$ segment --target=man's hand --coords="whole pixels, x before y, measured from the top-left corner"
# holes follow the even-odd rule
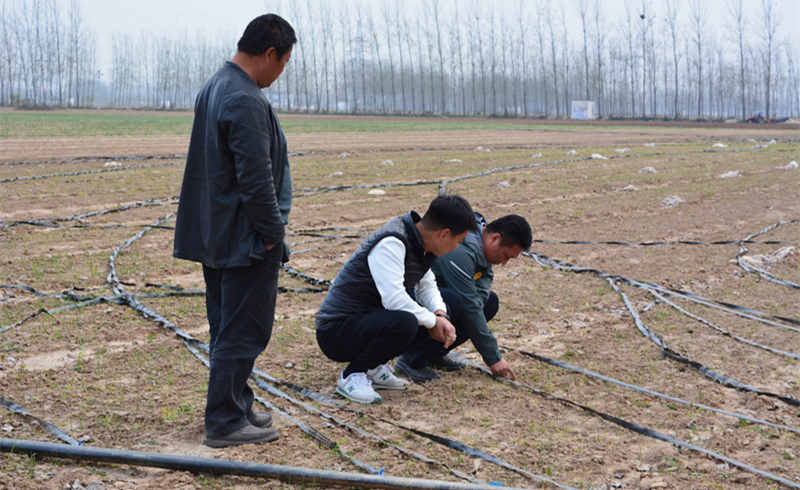
[[[492,373],[496,376],[508,377],[513,380],[517,380],[516,379],[515,375],[510,365],[503,359],[490,366],[489,367]]]
[[[265,247],[265,250],[268,251],[272,250],[276,245],[277,244],[270,244]]]
[[[455,329],[451,322],[442,316],[437,316],[435,326],[429,330],[430,336],[435,340],[443,344],[446,349],[455,341],[456,337]]]

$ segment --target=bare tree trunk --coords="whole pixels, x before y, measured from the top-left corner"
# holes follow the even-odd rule
[[[603,56],[604,26],[602,26],[602,12],[600,4],[600,0],[595,0],[593,9],[596,41],[595,46],[597,87],[598,107],[598,116],[601,116],[607,112],[605,98],[605,78],[603,68]]]
[[[447,101],[445,89],[444,51],[443,49],[439,11],[439,0],[430,0],[432,9],[432,20],[436,29],[436,40],[439,65],[440,91],[440,113],[443,114],[447,113]]]
[[[586,22],[587,6],[587,0],[578,0],[578,8],[582,31],[583,39],[583,50],[584,72],[583,76],[584,94],[585,100],[590,100],[589,66],[587,26]]]
[[[670,34],[672,47],[674,92],[673,108],[674,118],[678,119],[680,114],[679,109],[679,61],[678,38],[678,28],[677,21],[678,9],[677,0],[666,0],[666,19]]]
[[[384,2],[382,13],[383,11],[383,19],[385,27],[386,40],[388,55],[391,104],[391,112],[393,113],[397,112],[396,105],[396,94],[394,60],[394,54],[392,48],[392,34],[391,30],[392,18],[388,4]]]
[[[551,58],[552,76],[555,116],[556,118],[560,117],[559,108],[558,79],[557,68],[556,45],[556,41],[553,26],[554,22],[551,19],[548,23],[550,38]],[[547,0],[546,7],[546,17],[550,20],[551,14],[549,0]]]
[[[527,88],[528,80],[527,57],[527,31],[526,29],[527,21],[524,9],[524,0],[518,0],[518,18],[520,55],[521,71],[520,75],[523,116],[527,118],[529,114],[528,109],[528,95]]]
[[[774,44],[779,21],[776,14],[773,0],[761,0],[761,19],[762,27],[760,30],[762,38],[763,46],[762,56],[765,67],[765,104],[766,112],[765,117],[769,120],[772,116],[771,105],[772,99],[771,95],[772,85],[772,69]]]

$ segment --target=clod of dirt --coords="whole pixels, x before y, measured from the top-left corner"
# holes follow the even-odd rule
[[[343,172],[339,171],[335,172],[333,172],[333,173],[329,175],[332,177],[336,177],[343,176],[344,174]]]
[[[630,151],[630,149],[626,147],[627,148],[619,148],[614,150],[618,153],[625,153],[629,151]]]
[[[497,183],[497,187],[503,189],[501,188],[505,188],[510,187],[511,183],[510,185],[509,181],[502,181]]]
[[[740,172],[737,170],[733,170],[735,171],[731,171],[723,173],[719,175],[719,178],[733,178],[741,176]]]
[[[479,152],[491,152],[492,150],[492,149],[488,147],[478,146],[472,151]]]
[[[712,147],[717,148],[726,148],[727,146],[726,144],[722,143],[714,143],[712,146]]]
[[[443,163],[463,163],[463,160],[459,159],[446,159],[448,160],[443,160]]]
[[[776,169],[786,170],[797,169],[798,165],[797,161],[792,161],[787,164],[788,165],[780,166],[776,167]]]
[[[369,195],[385,195],[386,193],[387,192],[381,189],[373,189],[368,192]]]
[[[104,164],[104,167],[116,167],[121,166],[121,163],[117,161],[109,161]]]
[[[768,144],[766,145],[772,145],[777,143],[778,142],[774,139],[772,139],[766,143]]]
[[[379,165],[383,167],[387,167],[394,166],[394,162],[391,160],[383,160]]]
[[[538,153],[531,155],[531,159],[541,158],[544,155],[541,153]]]
[[[648,147],[655,147],[656,145],[656,143],[651,142],[649,143],[644,143],[643,146]]]
[[[627,185],[626,187],[622,188],[622,191],[638,191],[638,188],[635,186],[631,184],[632,185]]]
[[[593,153],[591,156],[592,159],[596,159],[607,160],[608,158],[602,155],[597,153]]]
[[[348,152],[343,152],[339,154],[338,153],[337,158],[347,158],[351,156],[352,155]]]
[[[565,153],[569,156],[573,156],[577,155],[577,151],[573,149]]]
[[[751,145],[751,149],[764,149],[768,147],[768,145],[762,144],[757,144],[752,146]]]
[[[656,169],[652,167],[644,167],[639,170],[640,175],[641,174],[653,174],[657,173]]]
[[[685,202],[683,199],[678,196],[669,196],[662,200],[662,205],[666,206],[667,207],[673,207]]]

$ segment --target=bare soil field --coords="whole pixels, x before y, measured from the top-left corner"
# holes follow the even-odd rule
[[[273,337],[256,365],[286,397],[254,388],[274,412],[281,437],[276,443],[217,450],[202,446],[207,369],[166,324],[204,342],[208,337],[200,265],[172,258],[172,229],[188,136],[172,136],[0,139],[0,395],[88,446],[188,455],[350,472],[380,471],[387,475],[461,482],[493,482],[512,487],[566,486],[581,488],[767,488],[800,485],[800,314],[797,301],[800,278],[800,169],[778,168],[800,159],[800,139],[796,131],[767,131],[762,128],[644,126],[635,128],[429,131],[288,134],[295,191],[288,238],[294,253],[288,265],[306,276],[282,273]],[[318,280],[332,280],[361,240],[384,222],[411,209],[422,211],[441,188],[463,195],[489,220],[512,212],[528,217],[536,240],[530,253],[494,270],[501,311],[490,324],[517,376],[517,385],[498,380],[473,367],[445,373],[435,382],[385,394],[383,404],[357,407],[334,394],[334,384],[342,365],[328,360],[315,344],[314,315],[325,294]],[[2,454],[0,485],[10,488],[297,488],[277,481]],[[61,442],[33,418],[6,410],[0,414],[2,437]],[[429,437],[456,441],[506,462],[507,466],[450,448]],[[160,323],[121,302],[113,287],[164,319]],[[480,358],[468,342],[456,352],[480,365]],[[323,396],[312,401],[291,388],[300,386]]]

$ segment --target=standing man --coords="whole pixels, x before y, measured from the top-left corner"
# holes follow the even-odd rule
[[[270,338],[273,325],[278,273],[281,261],[288,260],[288,252],[282,242],[291,202],[291,185],[286,141],[276,116],[260,89],[268,87],[279,77],[290,58],[296,39],[293,28],[279,16],[267,13],[252,20],[238,42],[236,55],[207,81],[196,98],[194,120],[175,228],[174,257],[202,263],[206,289],[206,305],[210,331],[210,368],[205,416],[205,444],[211,447],[224,447],[242,444],[269,442],[278,438],[278,431],[269,428],[272,422],[270,413],[252,411],[254,395],[247,382],[256,358],[265,348]]]
[[[429,339],[431,343],[447,348],[456,338],[455,330],[447,317],[447,310],[429,267],[435,259],[456,249],[469,230],[477,229],[472,209],[466,200],[455,194],[435,198],[422,218],[414,210],[393,219],[366,239],[344,265],[331,286],[316,316],[317,339],[323,353],[332,360],[349,363],[338,377],[336,391],[350,400],[361,403],[381,402],[381,398],[374,388],[404,390],[410,382],[395,376],[389,361],[404,351],[418,338]]]
[[[530,224],[520,215],[507,215],[487,224],[482,215],[475,213],[479,231],[470,232],[458,249],[436,260],[432,268],[457,334],[456,339],[449,347],[423,338],[418,339],[395,363],[396,369],[418,383],[440,378],[429,366],[447,370],[457,370],[464,366],[447,357],[448,352],[470,339],[494,375],[515,379],[515,375],[510,365],[501,357],[496,339],[487,324],[497,313],[499,306],[498,296],[490,290],[494,279],[492,265],[505,265],[509,259],[518,257],[521,252],[531,247],[532,235]]]

